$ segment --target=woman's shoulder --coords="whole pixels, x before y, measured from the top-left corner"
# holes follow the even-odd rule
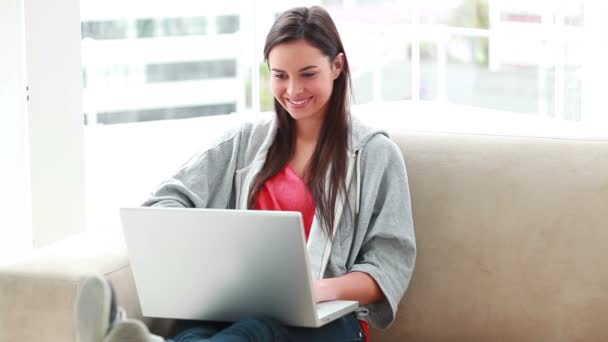
[[[244,114],[231,114],[221,117],[214,117],[209,120],[210,129],[206,130],[205,134],[196,148],[191,160],[199,160],[209,154],[229,156],[239,150],[249,150],[252,146],[261,144],[269,133],[272,122],[272,117]]]
[[[240,143],[243,148],[247,150],[251,149],[255,150],[259,149],[262,145],[267,144],[272,135],[276,124],[275,119],[275,115],[263,114],[248,115],[242,122],[239,129],[240,139]]]
[[[374,135],[368,139],[361,149],[361,153],[362,161],[374,164],[378,166],[382,165],[384,166],[397,160],[403,160],[403,156],[399,147],[388,135],[379,133]]]
[[[375,149],[380,149],[392,143],[386,131],[370,122],[364,117],[357,115],[351,115],[351,128],[353,151]]]
[[[212,149],[233,141],[243,142],[253,138],[264,137],[269,133],[272,122],[272,117],[264,115],[242,114],[230,114],[208,123],[214,127],[209,130],[209,135],[203,140],[203,149]]]
[[[271,130],[274,125],[275,116],[268,113],[263,113],[261,114],[240,114],[242,118],[239,127],[240,133],[244,136],[260,136],[258,135],[266,136]]]
[[[391,148],[396,146],[396,143],[389,137],[387,133],[380,131],[370,136],[363,145],[362,148],[370,151],[374,151],[383,150],[387,148]]]

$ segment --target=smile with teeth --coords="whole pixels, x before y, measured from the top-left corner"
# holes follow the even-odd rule
[[[309,97],[304,99],[298,100],[287,98],[285,99],[292,104],[297,105],[302,105],[306,103],[312,99],[312,97]]]

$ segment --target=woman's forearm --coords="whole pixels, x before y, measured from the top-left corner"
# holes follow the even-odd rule
[[[375,302],[383,298],[384,296],[380,288],[374,279],[364,272],[351,272],[339,277],[317,280],[314,285],[316,302],[335,300],[354,300],[363,305]]]

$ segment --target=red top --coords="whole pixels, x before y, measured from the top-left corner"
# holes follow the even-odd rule
[[[316,208],[313,196],[307,185],[293,169],[289,163],[287,166],[266,182],[260,191],[256,200],[255,209],[260,210],[299,211],[302,215],[306,239],[308,238]]]
[[[287,166],[280,171],[273,177],[266,181],[259,193],[255,205],[256,210],[264,210],[299,211],[302,215],[306,239],[308,239],[313,219],[315,214],[316,206],[312,193],[306,183],[295,171],[289,163]],[[367,322],[360,321],[367,340],[369,340],[369,328]]]

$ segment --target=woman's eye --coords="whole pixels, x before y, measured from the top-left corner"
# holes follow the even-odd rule
[[[309,78],[309,77],[313,77],[313,76],[317,74],[315,73],[305,73],[301,75],[304,75],[302,76]]]
[[[286,75],[282,74],[275,74],[274,77],[278,79],[282,79],[286,78]]]

